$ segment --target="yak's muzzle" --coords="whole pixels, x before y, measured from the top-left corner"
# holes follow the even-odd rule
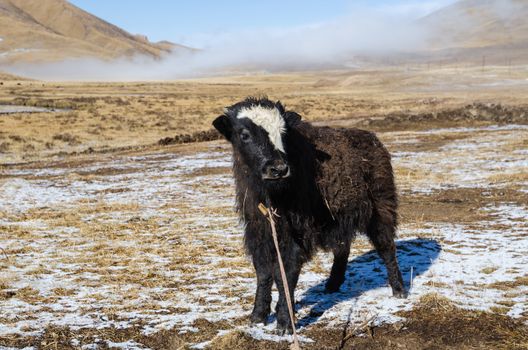
[[[288,165],[282,160],[271,161],[266,163],[262,170],[262,178],[265,180],[277,180],[287,178],[290,176],[290,169]]]

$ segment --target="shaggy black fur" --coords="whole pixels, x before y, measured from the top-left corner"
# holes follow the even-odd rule
[[[280,102],[273,102],[267,99],[249,98],[227,108],[224,115],[219,116],[212,124],[233,144],[233,168],[236,185],[237,208],[245,225],[245,246],[253,261],[257,277],[257,288],[254,308],[251,317],[252,323],[265,322],[270,312],[271,290],[274,281],[279,291],[279,300],[276,307],[278,332],[291,331],[285,296],[276,259],[269,223],[257,208],[259,202],[275,208],[280,216],[276,219],[281,251],[287,273],[288,283],[292,298],[302,265],[311,258],[318,247],[334,253],[334,261],[326,288],[328,292],[336,292],[344,281],[351,243],[357,232],[366,233],[387,267],[389,282],[396,297],[405,297],[405,292],[396,257],[395,238],[398,202],[389,153],[373,133],[356,129],[317,127],[302,121],[298,114],[284,109]],[[278,109],[286,122],[287,129],[282,138],[286,153],[279,152],[271,143],[266,131],[246,118],[237,119],[240,109],[257,106]]]

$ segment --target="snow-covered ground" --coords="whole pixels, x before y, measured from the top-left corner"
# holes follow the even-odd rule
[[[41,51],[41,49],[35,49],[21,48],[18,48],[7,51],[1,52],[0,53],[0,57],[4,57],[17,54],[30,52]]]
[[[53,109],[41,107],[37,107],[20,105],[0,105],[0,115],[3,114],[26,113],[31,113],[54,112],[61,112],[66,110],[58,109]]]
[[[236,321],[250,312],[255,284],[252,267],[243,254],[241,229],[233,209],[233,182],[229,171],[230,157],[227,149],[211,144],[198,153],[186,154],[163,152],[137,156],[108,155],[89,163],[60,163],[47,167],[14,167],[1,169],[0,181],[0,337],[14,335],[35,336],[50,324],[68,326],[72,329],[140,327],[144,335],[175,328],[182,332],[196,332],[195,320],[230,321],[230,329],[239,328],[257,338],[278,340],[272,331],[275,325],[248,327]],[[502,202],[474,209],[487,215],[486,221],[461,223],[435,222],[404,222],[399,231],[398,258],[410,295],[404,300],[392,298],[386,282],[384,266],[364,238],[359,238],[353,248],[345,283],[340,292],[329,295],[322,293],[331,262],[330,256],[322,253],[304,268],[295,295],[300,334],[313,324],[338,325],[348,322],[359,324],[370,318],[373,323],[396,322],[398,311],[411,309],[423,294],[434,292],[446,296],[462,307],[487,310],[506,307],[504,314],[528,320],[528,285],[513,282],[528,275],[528,207],[518,203]],[[422,178],[399,179],[400,188],[406,193],[428,193],[446,188],[508,186],[506,182],[489,182],[493,177],[528,171],[526,149],[510,149],[515,140],[526,139],[528,131],[524,126],[494,127],[474,130],[478,135],[454,140],[432,151],[396,152],[393,159],[395,167],[420,171]],[[392,134],[394,149],[400,144],[416,142],[416,137],[427,137],[427,132]],[[99,339],[109,347],[142,349],[142,345],[133,342],[113,343],[106,339]],[[445,128],[441,133],[473,132]]]
[[[430,192],[434,190],[461,187],[479,187],[502,186],[491,182],[490,177],[512,175],[525,172],[528,168],[528,159],[526,146],[522,147],[522,141],[528,137],[528,125],[509,125],[474,128],[460,128],[440,129],[418,132],[401,132],[391,133],[392,138],[396,138],[400,144],[417,142],[416,137],[441,134],[447,137],[463,133],[471,133],[475,135],[452,141],[436,150],[427,152],[393,152],[394,165],[419,171],[420,177],[411,182],[401,178],[401,189],[416,192]],[[512,151],[512,140],[520,143],[513,145],[517,147]]]

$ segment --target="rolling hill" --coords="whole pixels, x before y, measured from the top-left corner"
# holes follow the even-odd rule
[[[140,55],[158,59],[171,52],[193,52],[193,49],[166,41],[155,43],[151,42],[143,35],[134,35],[91,14],[71,4],[65,0],[0,0],[0,65],[8,67],[14,63],[57,62],[65,59],[91,57],[109,61],[116,58]],[[363,61],[378,64],[396,64],[408,62],[423,62],[439,61],[448,63],[459,62],[467,62],[473,64],[528,64],[528,0],[460,0],[418,20],[418,30],[428,34],[427,45],[404,52],[389,51],[385,57],[367,54],[364,58],[353,52],[348,53],[354,62]],[[237,61],[235,70],[251,71],[262,69],[258,64],[244,64]],[[306,68],[313,69],[331,69],[330,63],[315,64],[311,61]],[[295,61],[293,66],[282,65],[282,70],[305,68],[300,61]],[[336,62],[336,67],[342,67],[341,62]]]
[[[528,0],[462,0],[430,14],[419,21],[431,34],[429,42],[429,46],[432,54],[439,58],[448,58],[466,60],[485,60],[489,63],[503,64],[509,61],[528,62],[528,11]]]
[[[125,56],[131,56],[139,54],[157,58],[172,51],[187,51],[192,49],[165,41],[158,43],[152,43],[143,35],[133,35],[75,6],[64,0],[0,0],[0,62],[4,63],[23,62],[58,61],[65,58],[94,57],[107,60]]]
[[[2,85],[4,81],[14,81],[31,80],[26,78],[10,74],[0,71],[0,85]]]

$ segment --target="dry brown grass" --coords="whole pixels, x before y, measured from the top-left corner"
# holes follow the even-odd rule
[[[410,312],[403,312],[404,316],[409,318],[406,324],[410,331],[418,333],[425,339],[429,336],[434,336],[433,343],[449,347],[468,349],[475,347],[487,349],[526,349],[528,345],[528,327],[520,321],[515,321],[508,317],[502,315],[505,310],[501,308],[497,309],[498,313],[477,311],[469,311],[458,308],[449,300],[436,294],[429,294],[422,297],[419,304]]]
[[[0,92],[0,103],[33,105],[72,109],[66,112],[4,115],[0,118],[0,142],[2,162],[40,159],[48,156],[76,152],[89,152],[127,147],[152,145],[162,138],[211,129],[211,121],[222,112],[222,108],[250,95],[266,95],[283,101],[288,107],[297,111],[307,120],[328,122],[334,120],[352,124],[361,116],[373,116],[396,112],[414,113],[438,111],[447,108],[459,107],[477,100],[513,104],[523,103],[528,87],[521,85],[514,90],[499,86],[482,88],[478,83],[487,81],[492,73],[497,75],[496,80],[513,78],[498,67],[490,67],[486,72],[470,69],[454,72],[450,69],[431,70],[417,69],[412,71],[395,68],[364,71],[338,71],[216,78],[164,83],[55,83],[28,81],[24,82],[6,82]],[[455,84],[467,84],[467,89],[454,95],[446,79]],[[438,139],[434,148],[446,140]],[[513,68],[514,79],[518,72]],[[434,88],[424,89],[424,84]]]
[[[488,287],[495,288],[501,290],[506,290],[513,289],[520,286],[528,286],[528,276],[524,276],[526,277],[521,277],[517,278],[513,281],[503,281],[490,284]]]
[[[519,183],[528,182],[528,173],[513,173],[511,174],[495,174],[488,177],[489,182],[493,184],[512,183]]]
[[[250,347],[253,349],[267,348],[269,345],[261,343],[259,347],[259,341],[257,341],[246,333],[241,331],[233,331],[223,335],[215,337],[211,342],[209,348],[221,350],[226,349],[246,349]]]

